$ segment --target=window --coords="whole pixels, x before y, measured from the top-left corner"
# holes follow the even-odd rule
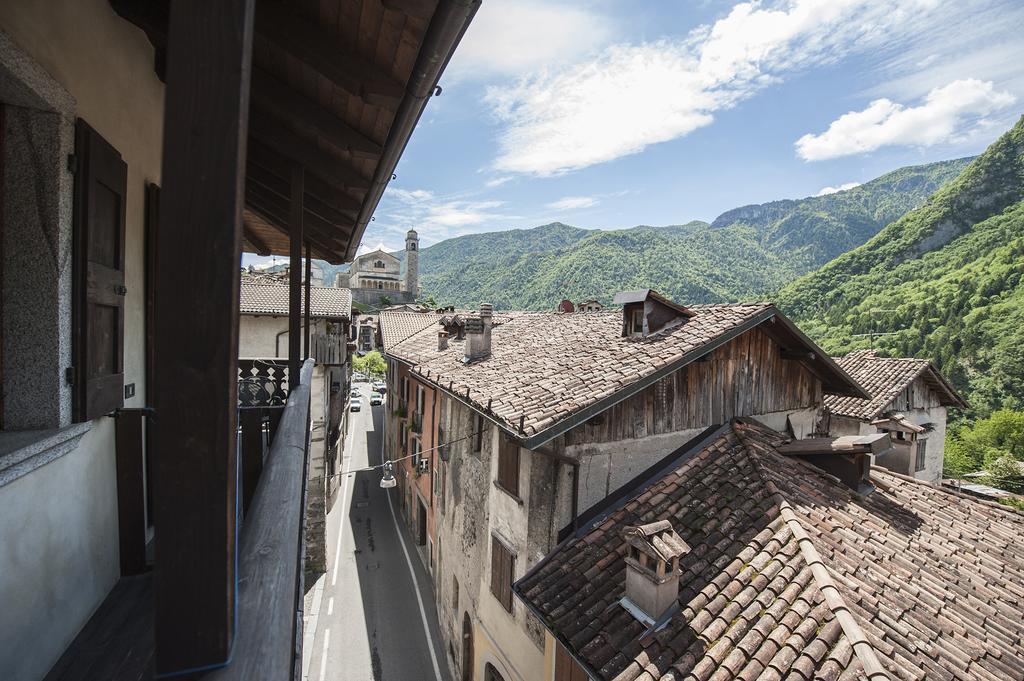
[[[519,497],[519,465],[520,455],[518,443],[506,437],[501,436],[498,457],[498,467],[496,481],[500,487],[517,498]]]
[[[410,243],[409,248],[410,251],[415,251],[417,250],[417,246],[416,243]]]
[[[627,311],[627,335],[642,335],[643,331],[643,306],[637,306]]]
[[[487,663],[485,667],[484,681],[505,681],[503,676],[494,668],[492,664]]]
[[[926,459],[927,439],[922,439],[917,442],[917,446],[915,466],[915,472],[919,472],[925,470],[926,464]]]
[[[414,467],[418,470],[421,458],[421,447],[420,442],[418,438],[413,438],[412,447],[412,458]]]
[[[482,451],[484,424],[484,420],[482,415],[471,412],[472,416],[473,438],[473,452],[477,454],[481,453]]]
[[[400,456],[403,457],[406,455],[408,447],[408,429],[407,427],[408,421],[404,419],[399,421],[401,451]]]
[[[452,581],[453,586],[452,591],[452,602],[451,606],[453,611],[457,612],[459,605],[459,584],[456,576],[453,574]]]
[[[380,269],[384,269],[385,265],[383,261],[381,260],[376,260],[374,264],[374,268]]]
[[[439,423],[437,428],[436,443],[437,451],[441,461],[449,461],[448,449],[446,443],[446,432],[444,427]],[[443,414],[443,406],[441,410]]]
[[[416,413],[422,414],[424,410],[425,392],[424,388],[420,386],[417,386],[416,391]]]
[[[513,579],[515,557],[511,550],[501,541],[497,537],[492,535],[491,570],[490,588],[492,593],[508,612],[512,613],[512,594],[511,587]]]

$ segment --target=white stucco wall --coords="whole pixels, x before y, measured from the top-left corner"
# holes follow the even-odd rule
[[[284,316],[258,315],[241,314],[239,318],[239,358],[286,358],[288,354],[288,317]],[[324,320],[311,320],[311,334],[325,333],[326,324]]]
[[[0,632],[0,677],[7,681],[35,681],[43,676],[105,597],[119,576],[117,511],[113,419],[99,418],[74,450],[0,487]],[[153,70],[154,51],[142,31],[119,18],[105,0],[7,0],[0,4],[0,29],[74,99],[74,116],[82,117],[122,154],[127,166],[124,356],[125,384],[136,384],[136,396],[125,401],[128,407],[146,405],[144,313],[144,188],[147,181],[159,182],[162,141],[163,89]]]
[[[908,470],[898,472],[932,484],[941,484],[944,459],[944,448],[947,426],[947,407],[935,406],[930,408],[920,408],[901,411],[907,419],[919,425],[931,424],[932,430],[919,436],[918,446],[926,446],[925,467],[922,471],[914,471],[914,459],[909,460]],[[871,435],[879,432],[878,428],[869,422],[843,417],[832,416],[830,420],[830,435],[836,437],[847,435]]]

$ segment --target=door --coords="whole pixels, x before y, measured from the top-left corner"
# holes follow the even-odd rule
[[[417,544],[422,546],[426,544],[427,538],[427,512],[426,507],[422,501],[419,501],[418,505],[417,522]]]
[[[463,618],[462,637],[462,681],[472,681],[473,675],[473,636],[472,627],[468,613],[465,613]]]

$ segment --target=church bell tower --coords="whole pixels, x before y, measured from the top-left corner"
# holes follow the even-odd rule
[[[406,257],[405,289],[414,300],[419,297],[418,276],[419,239],[416,230],[411,229],[407,232],[405,245]]]

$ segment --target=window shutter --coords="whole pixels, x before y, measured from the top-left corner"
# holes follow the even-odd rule
[[[86,123],[79,118],[76,127],[76,166],[74,208],[74,301],[73,305],[74,413],[76,421],[91,420],[123,406],[124,384],[123,361],[124,310],[125,215],[127,168],[119,153]]]
[[[512,594],[511,589],[514,557],[512,553],[496,536],[492,536],[491,567],[491,592],[508,612],[512,612]]]
[[[502,436],[499,449],[498,464],[498,484],[507,491],[518,497],[519,493],[519,448],[516,442]]]

